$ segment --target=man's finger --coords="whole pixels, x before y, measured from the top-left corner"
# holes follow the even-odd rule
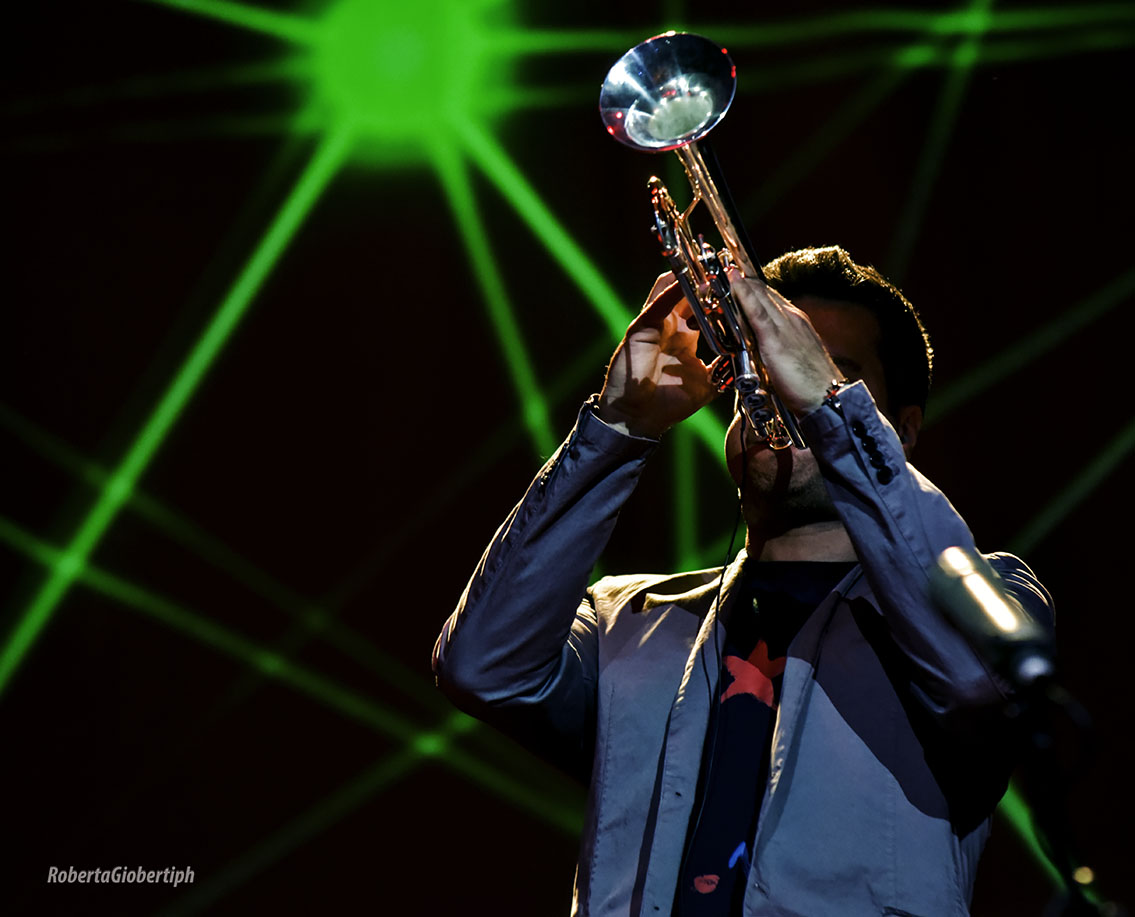
[[[768,297],[767,288],[763,283],[745,278],[737,268],[729,268],[728,277],[732,294],[740,305],[747,318],[752,322],[763,323],[772,317],[773,307],[773,301]]]
[[[668,273],[658,278],[641,312],[631,325],[635,327],[655,325],[660,325],[671,312],[685,300],[680,287],[673,275]]]
[[[660,293],[668,287],[676,283],[676,279],[674,275],[670,270],[659,275],[656,279],[647,297],[646,302],[648,304],[654,300]]]

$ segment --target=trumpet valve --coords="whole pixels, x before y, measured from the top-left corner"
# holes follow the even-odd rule
[[[709,366],[710,381],[719,393],[724,393],[733,385],[734,377],[732,360],[729,356],[723,355],[716,358]]]

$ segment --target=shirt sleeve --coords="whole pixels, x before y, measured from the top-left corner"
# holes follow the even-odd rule
[[[571,435],[542,469],[491,540],[454,611],[444,625],[433,652],[433,668],[441,688],[461,709],[519,738],[530,747],[577,774],[586,770],[590,760],[590,744],[593,740],[598,659],[596,614],[586,593],[588,578],[657,441],[626,435],[601,422],[594,412],[595,397],[583,407]]]
[[[1001,703],[1010,692],[1010,686],[993,674],[960,633],[942,615],[930,597],[930,574],[941,551],[953,545],[976,551],[971,531],[944,495],[906,461],[897,434],[875,404],[865,384],[859,381],[840,391],[838,406],[825,405],[803,418],[801,426],[814,453],[836,507],[846,527],[892,637],[909,664],[914,695],[934,714],[944,718]],[[1006,553],[989,557],[1010,596],[1046,628],[1053,625],[1052,599],[1024,562]]]

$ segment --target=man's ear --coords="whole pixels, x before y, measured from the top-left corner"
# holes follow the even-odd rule
[[[909,405],[900,409],[896,419],[896,427],[905,456],[909,459],[916,443],[923,419],[922,409],[916,405]]]

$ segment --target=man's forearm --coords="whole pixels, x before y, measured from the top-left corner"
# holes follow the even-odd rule
[[[482,715],[494,709],[539,704],[547,706],[549,715],[566,722],[583,716],[583,695],[594,685],[595,653],[594,617],[579,609],[589,576],[612,531],[622,505],[634,489],[644,464],[657,443],[627,436],[601,423],[588,403],[569,438],[537,476],[523,498],[492,539],[435,648],[434,667],[442,686],[461,704]]]
[[[974,542],[970,530],[943,494],[907,464],[897,437],[876,410],[864,385],[844,389],[839,412],[826,405],[804,419],[804,428],[869,581],[887,619],[890,634],[913,665],[914,679],[929,707],[938,714],[999,702],[1004,687],[993,678],[962,636],[945,619],[930,601],[928,576],[941,550],[954,545],[973,550]],[[1022,603],[1045,624],[1052,621],[1046,593],[1021,563],[1016,574],[1030,586],[1019,590]]]

